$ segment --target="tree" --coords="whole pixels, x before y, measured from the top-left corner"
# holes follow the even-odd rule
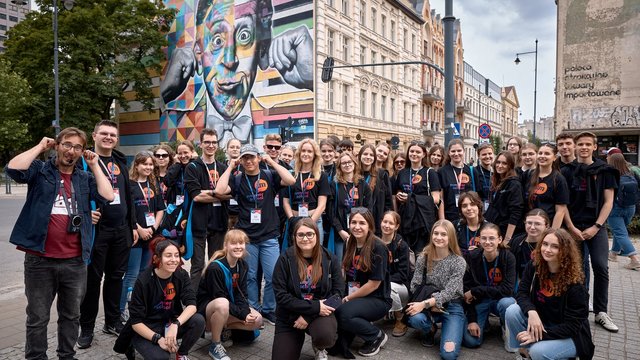
[[[31,98],[28,83],[17,74],[10,71],[10,66],[7,61],[0,59],[0,95],[0,164],[4,164],[15,154],[20,152],[26,148],[31,141],[26,123],[20,120],[23,114],[23,111],[29,103]]]
[[[498,153],[503,150],[503,141],[501,136],[491,135],[490,134],[489,140],[493,147],[496,152],[497,153]]]
[[[540,139],[536,136],[537,137],[534,137],[531,131],[527,131],[527,133],[528,143],[532,143],[536,145],[538,148],[540,147],[542,143]]]
[[[132,89],[145,110],[150,110],[154,105],[150,74],[162,71],[160,64],[164,56],[161,48],[166,45],[165,35],[174,15],[174,9],[165,9],[161,1],[115,0],[76,0],[73,10],[67,10],[60,5],[58,19],[60,99],[61,127],[75,126],[89,131],[98,120],[110,118],[110,110],[115,100],[127,108],[123,91]],[[51,123],[54,118],[52,0],[36,0],[41,11],[28,14],[27,18],[9,31],[9,39],[5,42],[6,50],[4,57],[11,62],[13,70],[25,78],[32,89],[32,97],[28,107],[30,132],[36,138],[46,134],[51,135]]]

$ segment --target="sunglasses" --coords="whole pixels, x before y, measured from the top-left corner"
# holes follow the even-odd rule
[[[169,158],[169,154],[165,153],[160,153],[162,154],[157,153],[153,155],[155,156],[153,157],[160,159]]]
[[[350,213],[353,214],[359,214],[363,215],[368,212],[369,212],[369,209],[365,207],[353,207],[355,208],[351,208]]]
[[[407,163],[403,160],[398,160],[394,161],[394,164],[403,164]]]
[[[268,150],[279,150],[283,147],[280,145],[267,145],[269,144],[265,145],[266,146]]]

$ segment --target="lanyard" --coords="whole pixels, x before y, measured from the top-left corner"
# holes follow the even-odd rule
[[[116,182],[116,175],[114,174],[115,170],[115,165],[113,159],[112,159],[110,163],[111,165],[108,169],[107,167],[102,160],[103,159],[99,159],[99,162],[106,172],[106,174],[109,178],[111,183],[112,183],[112,187],[114,187]]]
[[[253,186],[252,186],[248,177],[245,172],[245,178],[247,182],[248,186],[255,203],[255,209],[258,209],[258,202],[257,198],[258,190],[255,185]],[[256,183],[258,187],[260,183],[260,178],[261,172],[259,171],[258,177]],[[254,192],[255,189],[255,194]]]
[[[365,179],[366,184],[369,185],[371,176],[369,173]]]
[[[331,170],[327,172],[325,166],[322,166],[323,172],[327,173],[327,175],[330,182],[333,177],[333,175],[335,168],[335,166],[333,165],[328,165],[327,167],[331,169]]]
[[[204,162],[204,158],[203,157],[201,158],[207,169],[207,173],[209,177],[210,181],[210,185],[212,190],[214,190],[217,184],[217,180],[214,181],[213,177],[212,177],[206,162]],[[217,176],[218,173],[217,168],[217,163],[214,159],[213,166],[214,164],[214,170]]]
[[[482,176],[485,190],[486,188],[490,188],[490,179],[492,175],[492,171],[490,169],[489,172],[489,183],[487,183],[487,178],[485,175],[484,169],[481,165],[480,168],[480,169]]]
[[[145,197],[145,193],[142,187],[140,182],[137,182],[142,194],[149,212],[151,212],[150,203],[151,197],[148,180],[144,182],[147,188],[147,193]]]
[[[71,197],[71,207],[70,209],[69,204],[68,205],[69,199],[64,188],[64,181],[62,178],[60,181],[60,191],[63,198],[68,215],[70,217],[74,215],[77,215],[77,207],[74,187],[72,182],[70,183]]]
[[[455,169],[456,168],[452,165],[451,165],[454,176],[457,186],[458,194],[460,193],[461,189],[461,185],[462,179],[461,181],[461,176],[464,170],[464,165],[463,168],[461,170],[460,176],[457,175]]]
[[[306,193],[303,178],[302,173],[299,173],[300,180],[301,198],[302,198],[301,201],[302,204],[306,204],[306,197],[305,195]],[[310,175],[306,178],[308,179],[311,175],[311,173],[308,174]]]
[[[494,286],[494,280],[499,260],[499,259],[500,258],[496,257],[493,268],[493,271],[490,278],[488,272],[486,259],[483,253],[482,257],[484,270],[487,281],[487,286]]]
[[[348,191],[346,183],[343,186],[345,190],[345,191],[349,206],[349,212],[351,208],[353,205],[355,205],[353,201],[353,197],[351,195],[351,190],[353,190],[355,186],[355,183],[352,183],[351,187]]]
[[[420,168],[413,173],[413,169],[411,167],[410,170],[410,179],[409,183],[410,187],[410,193],[414,192],[413,191],[413,179],[417,174],[418,176],[419,171],[423,169],[422,165]],[[428,179],[425,180],[428,181]]]
[[[471,245],[470,244],[470,238],[469,233],[470,231],[468,225],[466,226],[466,230],[467,246]],[[473,237],[475,238],[480,227],[473,232]],[[483,258],[484,260],[484,257]]]

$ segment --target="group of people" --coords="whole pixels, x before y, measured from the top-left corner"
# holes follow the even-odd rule
[[[352,343],[357,336],[364,341],[358,352],[361,356],[375,356],[389,339],[376,321],[387,319],[394,322],[392,336],[404,336],[410,328],[419,329],[423,346],[434,346],[439,322],[441,358],[457,358],[462,346],[472,348],[482,345],[491,312],[499,317],[506,350],[527,358],[592,358],[594,349],[589,326],[589,259],[594,273],[593,311],[596,323],[613,332],[619,331],[608,314],[608,260],[616,261],[618,255],[631,257],[627,268],[638,271],[640,264],[625,229],[635,211],[639,182],[618,149],[608,151],[608,164],[596,157],[597,139],[593,133],[559,134],[555,144],[523,144],[517,137],[507,141],[507,149],[496,154],[489,143],[477,147],[478,165],[465,163],[463,142],[455,138],[445,147],[415,141],[394,155],[388,143],[364,144],[356,154],[352,141],[329,137],[318,142],[307,138],[292,146],[283,144],[279,134],[265,135],[263,149],[230,138],[222,158],[215,129],[201,130],[198,151],[191,141],[177,142],[175,150],[164,143],[136,154],[129,168],[125,155],[117,150],[118,126],[110,121],[100,121],[91,133],[95,147],[88,150],[84,131],[67,127],[54,139],[47,138],[10,161],[6,171],[15,181],[29,184],[28,197],[9,240],[25,253],[25,286],[28,303],[26,357],[36,359],[46,354],[46,329],[53,297],[58,296],[59,358],[74,358],[74,344],[83,349],[92,345],[101,289],[105,316],[104,333],[119,335],[114,350],[133,356],[133,348],[146,359],[162,359],[175,352],[177,359],[188,359],[188,351],[205,332],[211,340],[209,355],[214,359],[230,359],[223,344],[253,342],[264,322],[275,326],[272,358],[299,359],[306,333],[310,335],[316,359],[330,355],[353,358]],[[606,220],[615,238],[609,252]],[[45,162],[37,159],[51,148],[55,153]],[[181,266],[189,260],[189,272]]]

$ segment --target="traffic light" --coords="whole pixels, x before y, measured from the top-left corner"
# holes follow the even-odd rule
[[[332,78],[334,62],[334,58],[332,57],[327,57],[324,62],[321,76],[321,80],[325,83],[329,82]]]

